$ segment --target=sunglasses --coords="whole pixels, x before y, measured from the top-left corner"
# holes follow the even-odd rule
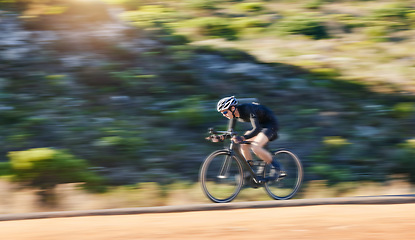
[[[228,110],[226,110],[221,113],[224,115],[226,115],[228,112]]]

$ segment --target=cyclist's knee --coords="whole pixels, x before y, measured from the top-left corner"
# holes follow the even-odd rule
[[[250,148],[251,146],[251,148],[255,153],[256,150],[260,150],[263,149],[263,146],[260,146],[262,145],[256,142],[252,142]]]
[[[264,148],[264,147],[266,144],[266,142],[262,142],[254,141],[250,144],[252,149],[257,148]]]

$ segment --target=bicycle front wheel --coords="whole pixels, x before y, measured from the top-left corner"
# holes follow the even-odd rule
[[[243,184],[243,169],[241,163],[228,151],[216,151],[207,157],[201,167],[199,175],[199,179],[202,189],[207,197],[212,201],[218,203],[224,203],[232,201],[237,196],[241,189]]]
[[[274,158],[281,166],[281,170],[285,173],[284,177],[277,178],[276,180],[265,182],[265,188],[269,196],[275,199],[280,200],[290,199],[296,194],[300,187],[302,182],[303,176],[303,170],[302,165],[299,159],[295,154],[290,151],[286,150],[279,150],[274,153]],[[268,164],[264,172],[264,177],[267,177],[275,171],[272,166]]]

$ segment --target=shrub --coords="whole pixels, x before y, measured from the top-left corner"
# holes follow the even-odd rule
[[[203,18],[199,18],[192,20],[187,21],[182,24],[192,27],[196,28],[197,33],[204,36],[218,37],[222,37],[229,40],[235,40],[236,38],[236,32],[234,28],[232,28],[231,24],[228,19],[217,17],[201,17]]]
[[[413,161],[413,157],[415,154],[415,138],[413,138],[405,141],[405,142],[398,145],[399,149],[394,157],[394,160],[396,160],[397,164],[394,170],[399,173],[409,174],[409,180],[414,183],[415,183],[415,162]]]
[[[411,138],[413,139],[408,139],[400,146],[402,147],[409,150],[415,151],[415,138]]]
[[[19,151],[9,152],[8,156],[10,160],[10,169],[7,171],[12,174],[11,180],[21,183],[26,186],[38,187],[43,190],[48,191],[52,190],[57,184],[82,182],[86,188],[96,191],[101,189],[102,178],[88,170],[88,165],[85,160],[79,159],[66,151],[62,150],[57,150],[50,148],[35,148],[24,151]]]
[[[413,10],[413,8],[404,4],[398,3],[388,4],[379,8],[374,10],[368,18],[372,25],[377,26],[381,26],[385,27],[390,31],[394,31],[405,30],[412,26],[411,19],[411,13]]]
[[[263,3],[259,2],[248,2],[246,3],[240,3],[235,5],[234,8],[241,11],[246,12],[255,12],[262,11],[264,8]]]
[[[137,149],[146,145],[147,141],[143,138],[136,136],[106,136],[108,137],[104,137],[100,138],[94,142],[94,146],[106,148],[110,148],[112,147],[116,148],[120,150],[125,154],[132,153],[136,153]]]
[[[395,105],[392,110],[392,116],[398,118],[407,118],[411,116],[411,115],[415,113],[415,103],[411,102],[402,102]]]
[[[328,34],[324,26],[321,21],[312,17],[302,16],[296,16],[292,17],[289,17],[277,23],[276,26],[278,32],[284,34],[300,34],[309,36],[315,39],[320,39],[327,38]]]
[[[206,117],[204,112],[201,112],[200,107],[196,106],[185,106],[183,107],[175,110],[167,111],[164,112],[166,118],[169,119],[180,122],[184,124],[189,127],[195,127],[203,123],[204,123],[205,116]]]
[[[334,14],[330,17],[335,21],[336,21],[344,26],[347,30],[355,28],[367,26],[368,24],[368,22],[363,18],[357,17],[350,14]]]
[[[368,37],[371,40],[377,42],[384,42],[389,40],[388,34],[389,36],[389,31],[387,27],[383,26],[373,26],[365,29],[365,33]]]
[[[311,69],[310,71],[312,75],[312,77],[320,79],[333,79],[338,77],[341,76],[341,75],[337,69],[331,68],[313,68],[315,69]]]
[[[415,28],[415,10],[411,10],[413,11],[408,12],[407,16],[406,14],[407,17],[411,28]]]
[[[342,182],[353,180],[353,175],[350,171],[350,170],[343,168],[337,168],[327,164],[317,164],[313,166],[312,166],[307,169],[307,171],[320,177],[326,180],[327,180],[330,185],[337,183]]]
[[[0,162],[0,176],[9,175],[13,174],[12,173],[11,166],[10,162]]]
[[[371,18],[378,20],[399,21],[405,19],[407,14],[411,9],[411,8],[402,4],[398,4],[394,3],[395,4],[389,4],[382,7],[373,11],[371,15]]]
[[[269,23],[264,20],[260,19],[245,17],[240,17],[242,18],[237,18],[232,21],[232,27],[237,30],[240,31],[250,28],[261,28],[266,27]]]
[[[189,41],[186,36],[179,34],[168,34],[170,35],[166,35],[160,36],[160,41],[165,44],[170,45],[184,45],[188,43]]]
[[[318,9],[327,1],[325,0],[312,0],[310,1],[305,4],[305,8],[312,9]]]
[[[206,118],[206,112],[201,104],[201,100],[202,96],[192,96],[194,97],[189,97],[177,102],[173,102],[175,107],[169,110],[163,112],[165,117],[170,120],[174,120],[175,122],[179,122],[189,127],[194,127],[204,123]]]
[[[193,9],[209,10],[213,10],[216,9],[217,1],[218,0],[187,0],[186,3],[187,6]]]
[[[327,136],[329,137],[324,137],[323,143],[326,147],[331,148],[338,148],[351,144],[348,140],[343,138],[339,136]]]

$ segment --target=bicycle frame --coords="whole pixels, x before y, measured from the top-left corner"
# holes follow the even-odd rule
[[[246,168],[250,173],[253,179],[256,184],[259,184],[264,183],[258,179],[258,177],[252,168],[243,155],[240,150],[240,144],[236,143],[232,140],[231,139],[229,148],[225,147],[225,151],[229,152],[231,156],[231,157],[235,156],[239,160],[245,170]],[[232,158],[229,158],[224,161],[222,168],[221,166],[220,176],[225,177],[230,164],[230,162]],[[232,129],[228,131],[213,131],[213,129],[210,129],[210,133],[222,133],[226,135],[231,137],[236,135],[236,133]],[[251,142],[244,142],[248,144]]]
[[[264,183],[263,181],[259,180],[257,175],[254,171],[251,165],[250,165],[242,154],[240,150],[240,144],[234,143],[236,142],[231,141],[230,147],[231,151],[231,155],[234,154],[241,162],[244,168],[248,170],[250,173],[253,179],[256,184],[260,184]]]

